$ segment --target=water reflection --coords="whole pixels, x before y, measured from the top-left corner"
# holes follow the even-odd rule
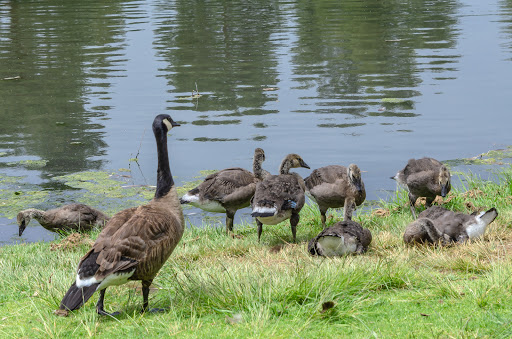
[[[452,68],[458,57],[448,50],[455,46],[458,33],[454,26],[457,22],[453,15],[458,5],[452,1],[414,1],[406,3],[391,3],[379,1],[349,1],[337,2],[325,0],[312,2],[306,1],[299,2],[296,10],[297,40],[293,48],[293,57],[295,81],[299,83],[296,89],[315,88],[317,93],[314,104],[307,108],[319,114],[346,113],[360,119],[370,116],[418,116],[404,111],[414,109],[414,104],[389,107],[384,104],[385,112],[376,112],[381,98],[405,98],[410,99],[421,94],[415,89],[422,81],[420,71],[443,71]],[[344,129],[348,124],[329,124]]]
[[[189,1],[176,1],[171,3],[159,1],[156,6],[158,26],[155,32],[155,44],[158,56],[169,65],[161,71],[171,89],[170,94],[176,96],[190,92],[197,84],[199,93],[208,95],[200,98],[195,110],[202,112],[217,112],[242,113],[247,108],[253,110],[264,106],[275,95],[263,89],[278,82],[277,58],[274,54],[277,42],[272,39],[272,34],[277,31],[282,20],[281,12],[277,10],[277,2],[215,1],[204,1],[194,4]]]
[[[0,79],[7,77],[19,77],[15,80],[0,81],[0,96],[2,100],[1,118],[4,126],[0,143],[1,149],[14,149],[7,141],[16,140],[13,156],[18,160],[26,155],[47,161],[46,165],[40,168],[43,175],[54,175],[91,169],[101,168],[107,145],[103,142],[104,127],[98,120],[107,116],[110,105],[98,106],[87,111],[86,106],[96,97],[108,98],[113,77],[119,76],[126,58],[122,56],[123,32],[127,14],[124,10],[122,1],[106,4],[102,2],[72,3],[50,1],[42,3],[35,1],[8,1],[1,6],[1,15],[0,31],[3,38],[0,42],[0,65]]]

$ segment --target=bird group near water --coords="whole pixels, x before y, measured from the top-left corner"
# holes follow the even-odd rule
[[[44,228],[54,231],[62,229],[73,230],[87,230],[93,227],[103,228],[90,250],[79,260],[75,279],[60,303],[60,310],[66,312],[78,309],[96,292],[100,293],[96,308],[98,315],[115,315],[104,310],[105,291],[110,286],[123,284],[131,280],[140,280],[142,284],[143,303],[142,312],[148,311],[149,288],[156,275],[173,251],[184,233],[185,223],[181,204],[189,204],[208,211],[226,214],[226,232],[232,232],[234,216],[237,210],[250,206],[257,225],[258,242],[261,237],[263,225],[274,225],[289,219],[294,243],[306,194],[317,204],[320,211],[323,230],[307,244],[309,254],[327,257],[366,253],[372,240],[371,232],[352,219],[353,210],[364,202],[366,195],[360,168],[353,163],[347,166],[332,165],[315,169],[304,180],[299,174],[289,171],[294,168],[310,168],[299,154],[289,154],[282,160],[277,176],[262,169],[265,153],[260,147],[254,151],[253,172],[240,168],[228,168],[207,176],[202,183],[179,198],[174,183],[170,169],[167,146],[167,133],[174,127],[180,126],[168,115],[163,114],[155,117],[152,127],[156,142],[158,159],[156,192],[153,199],[145,205],[126,209],[109,218],[101,212],[82,204],[72,204],[44,212],[33,209],[23,211],[18,214],[19,233],[20,237],[31,218],[38,220]],[[479,237],[497,216],[497,211],[493,208],[485,212],[470,215],[447,210],[439,206],[430,206],[437,195],[446,196],[450,190],[450,173],[446,166],[432,158],[410,159],[406,166],[393,177],[408,189],[411,212],[415,220],[407,226],[403,239],[406,244],[429,243],[445,245]],[[344,211],[342,220],[326,229],[326,213],[328,209],[342,207]],[[414,205],[418,197],[425,197],[427,208],[416,217]]]

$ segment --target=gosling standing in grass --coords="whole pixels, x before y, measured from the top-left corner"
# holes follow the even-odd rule
[[[349,254],[362,254],[366,252],[372,240],[371,232],[356,222],[351,220],[343,220],[345,221],[338,222],[332,226],[322,231],[308,243],[308,250],[311,255],[328,256],[326,257],[341,256]]]
[[[173,127],[178,126],[169,115],[158,115],[153,121],[153,130],[156,141],[158,158],[157,179],[157,185],[154,198],[146,205],[126,209],[114,215],[103,229],[92,247],[79,262],[75,281],[68,290],[61,302],[60,309],[70,311],[75,310],[82,306],[92,295],[96,291],[100,291],[100,296],[96,306],[97,313],[101,315],[115,315],[104,310],[104,299],[106,287],[123,284],[131,280],[142,280],[143,305],[142,312],[146,311],[148,307],[149,288],[154,278],[181,239],[184,229],[184,219],[169,165],[167,145],[167,134]]]
[[[289,218],[294,242],[296,241],[296,227],[300,219],[299,213],[305,202],[305,186],[302,177],[296,173],[290,173],[290,169],[299,167],[310,168],[298,154],[289,154],[283,160],[279,169],[279,175],[270,176],[263,181],[257,184],[254,196],[251,201],[252,211],[252,216],[256,218],[256,222],[258,227],[258,241],[260,241],[263,224],[274,225],[279,223]]]
[[[415,203],[418,197],[426,197],[426,208],[430,207],[432,203],[438,195],[445,197],[451,189],[450,178],[450,173],[447,167],[437,160],[432,158],[425,157],[420,159],[410,159],[404,169],[398,172],[393,178],[400,184],[407,187],[411,212],[416,219],[415,207]]]
[[[107,215],[102,212],[87,205],[74,203],[66,205],[61,207],[45,211],[36,209],[29,209],[19,212],[17,216],[17,221],[19,229],[19,236],[21,237],[26,227],[32,218],[36,220],[46,229],[53,232],[63,231],[80,230],[88,231],[95,227],[102,228],[109,219]]]
[[[419,214],[418,219],[407,226],[403,236],[404,242],[408,244],[419,243],[436,243],[440,242],[443,246],[455,242],[464,242],[470,239],[475,239],[483,235],[488,225],[495,220],[498,214],[494,207],[484,212],[474,213],[469,215],[459,212],[454,212],[446,209],[440,206],[433,206]]]
[[[226,213],[226,232],[233,232],[233,227],[234,215],[238,209],[248,207],[256,189],[256,183],[271,175],[270,173],[262,169],[262,164],[265,159],[264,151],[260,148],[256,148],[254,153],[253,164],[253,173],[241,168],[230,168],[222,170],[207,176],[201,184],[188,192],[180,200],[180,204],[189,204],[209,212]]]
[[[326,225],[326,213],[329,208],[335,208],[344,207],[344,220],[350,220],[354,209],[363,203],[366,197],[365,187],[361,177],[361,172],[358,166],[354,164],[351,164],[347,167],[336,165],[327,166],[316,169],[305,179],[306,191],[309,197],[317,203],[320,211],[322,224],[325,229]]]

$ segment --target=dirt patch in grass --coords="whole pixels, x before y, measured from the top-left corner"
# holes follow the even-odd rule
[[[64,250],[71,250],[84,245],[92,246],[94,242],[89,236],[79,233],[71,233],[71,234],[58,243],[53,243],[49,246],[51,251]]]

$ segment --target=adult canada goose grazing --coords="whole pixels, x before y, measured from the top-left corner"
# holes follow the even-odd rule
[[[351,164],[347,167],[336,165],[327,166],[316,169],[305,179],[306,193],[318,204],[321,215],[321,219],[324,229],[326,225],[326,213],[328,208],[335,208],[344,207],[344,220],[350,220],[354,209],[363,203],[366,197],[365,187],[361,177],[361,172],[358,166],[354,164]]]
[[[256,148],[254,153],[253,164],[253,173],[241,168],[227,168],[207,176],[203,182],[198,186],[190,191],[180,199],[181,204],[189,204],[210,212],[226,213],[226,232],[233,232],[233,226],[234,216],[237,210],[243,208],[248,207],[256,188],[256,183],[262,180],[266,177],[270,176],[270,173],[262,169],[261,165],[265,159],[264,151],[260,148]]]
[[[88,231],[95,227],[101,228],[110,218],[102,212],[87,205],[74,203],[46,211],[35,209],[29,209],[19,212],[17,216],[17,221],[19,228],[19,236],[21,236],[32,218],[36,220],[46,229],[53,232],[57,232],[61,230],[83,230]]]
[[[353,253],[358,254],[363,254],[367,249],[372,240],[371,232],[356,222],[351,220],[343,220],[345,221],[338,222],[332,226],[322,231],[308,243],[308,250],[311,255],[328,256],[328,257],[337,256],[341,256]]]
[[[418,197],[426,197],[426,208],[430,207],[432,203],[438,195],[445,197],[449,192],[451,188],[450,179],[450,173],[447,167],[437,160],[432,158],[425,157],[420,159],[410,159],[404,169],[400,171],[392,178],[402,185],[407,186],[409,193],[410,210],[416,219],[415,207],[415,203]]]
[[[158,157],[157,184],[155,196],[148,204],[124,210],[114,215],[106,225],[91,248],[80,261],[78,265],[76,280],[68,290],[61,302],[60,309],[73,311],[77,309],[90,298],[95,291],[100,291],[99,299],[96,305],[97,313],[101,315],[114,315],[104,311],[104,299],[106,287],[123,284],[130,280],[142,280],[143,304],[142,312],[147,310],[149,289],[154,277],[170,255],[181,238],[184,230],[184,218],[172,177],[169,165],[167,145],[167,133],[174,127],[179,125],[168,115],[157,115],[153,123],[153,130],[156,140]]]
[[[255,217],[258,228],[258,241],[260,240],[263,224],[275,225],[289,218],[294,242],[296,241],[296,227],[300,219],[299,213],[305,202],[305,198],[304,194],[305,188],[304,182],[300,175],[296,173],[290,173],[290,169],[299,167],[310,168],[298,154],[290,154],[285,157],[280,166],[279,171],[279,175],[270,176],[256,185],[256,190],[253,199],[251,200],[252,212],[251,216]]]
[[[447,244],[453,242],[464,242],[469,239],[473,239],[483,235],[488,225],[499,215],[494,207],[484,212],[470,214],[470,215],[459,212],[454,212],[446,209],[440,206],[433,206],[428,209],[420,213],[417,220],[408,225],[404,233],[404,242],[409,244],[418,242],[427,243],[434,243],[441,242],[441,244]]]

